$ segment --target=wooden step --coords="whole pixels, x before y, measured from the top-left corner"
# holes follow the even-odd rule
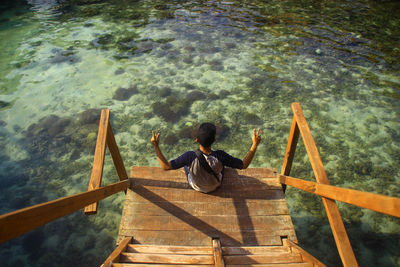
[[[147,263],[170,264],[214,264],[214,260],[213,255],[186,255],[164,254],[159,254],[137,253],[129,253],[123,252],[125,253],[121,253],[120,262],[125,263]]]
[[[126,252],[133,253],[137,253],[160,254],[176,254],[197,255],[212,255],[212,249],[211,247],[199,246],[163,246],[145,245],[133,244],[129,244],[126,250]]]
[[[155,267],[184,267],[182,266],[189,267],[209,267],[214,266],[214,264],[206,265],[194,265],[166,264],[150,264],[152,265],[146,264],[124,263],[115,263],[111,266],[114,267],[150,267],[148,266]],[[296,263],[274,264],[260,264],[240,265],[226,265],[226,267],[313,267],[313,264],[306,262],[302,262],[304,263]]]

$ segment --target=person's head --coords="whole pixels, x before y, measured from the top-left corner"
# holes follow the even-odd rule
[[[198,130],[197,137],[196,141],[201,145],[204,147],[210,147],[215,140],[216,132],[216,127],[214,124],[210,123],[202,123],[199,128]]]

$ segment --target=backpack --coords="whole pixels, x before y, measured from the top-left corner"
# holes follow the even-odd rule
[[[201,192],[206,193],[213,191],[221,185],[222,178],[223,164],[214,156],[209,155],[209,156],[204,155],[200,150],[195,151],[196,157],[189,168],[189,173],[188,180],[192,188],[196,190]]]

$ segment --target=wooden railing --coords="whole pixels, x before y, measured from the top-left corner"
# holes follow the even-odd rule
[[[108,109],[102,109],[96,146],[91,178],[88,191],[36,205],[5,214],[0,216],[0,244],[57,219],[80,209],[85,208],[85,214],[92,214],[97,213],[98,201],[128,188],[130,184],[127,174],[114,137],[109,120],[110,112]],[[106,145],[108,145],[116,170],[121,181],[100,188],[101,184],[104,162]]]
[[[335,200],[366,208],[390,215],[400,217],[400,199],[398,198],[363,192],[329,185],[328,178],[317,148],[299,103],[292,103],[292,109],[294,113],[281,174],[279,177],[281,183],[284,187],[287,185],[321,196],[341,259],[344,266],[359,266],[356,259]],[[295,178],[289,176],[299,136],[302,136],[308,156],[310,160],[317,183]]]

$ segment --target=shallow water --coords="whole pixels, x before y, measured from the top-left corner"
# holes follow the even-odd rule
[[[188,149],[196,149],[192,134],[199,122],[212,121],[219,126],[216,147],[242,158],[251,144],[251,129],[259,126],[262,130],[263,140],[252,163],[252,167],[281,167],[292,117],[290,103],[300,101],[324,162],[331,184],[393,196],[400,197],[400,74],[400,3],[393,1],[376,2],[372,1],[245,1],[116,1],[76,0],[72,1],[37,1],[1,2],[0,10],[0,213],[6,212],[87,190],[97,130],[96,122],[102,108],[110,108],[112,124],[125,165],[158,165],[149,142],[152,129],[160,131],[163,152],[171,159]],[[114,248],[124,197],[122,192],[101,202],[97,216],[85,217],[81,212],[77,212],[0,246],[0,262],[5,266],[90,266],[99,265]],[[400,266],[400,220],[345,204],[338,204],[360,266]],[[287,197],[300,245],[330,266],[337,266],[340,261],[320,199],[289,187]],[[314,179],[303,144],[299,142],[291,176]],[[118,179],[108,155],[102,184],[115,183]]]

